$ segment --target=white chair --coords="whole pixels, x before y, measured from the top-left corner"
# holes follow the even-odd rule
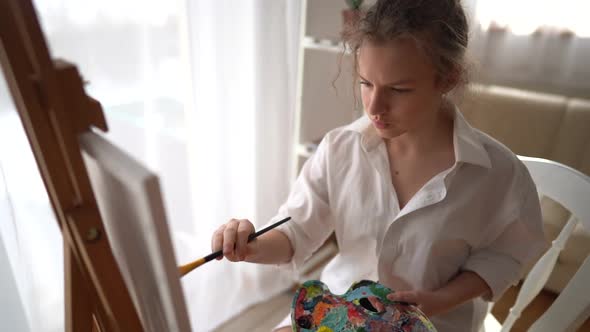
[[[550,198],[561,204],[571,212],[571,216],[556,239],[552,242],[552,246],[537,262],[524,280],[516,301],[504,323],[500,325],[490,313],[486,319],[485,328],[487,332],[499,331],[504,332],[509,331],[524,309],[540,292],[548,279],[560,253],[577,223],[581,223],[585,230],[590,231],[590,177],[572,168],[559,163],[543,159],[518,156],[527,167],[537,187],[539,194]],[[529,331],[539,332],[576,331],[590,314],[590,255],[584,261],[579,269],[546,312],[530,327]]]

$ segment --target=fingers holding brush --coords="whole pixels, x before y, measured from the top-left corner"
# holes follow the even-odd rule
[[[225,257],[232,262],[244,261],[249,253],[249,249],[248,238],[250,234],[254,233],[254,226],[249,220],[243,219],[232,219],[227,223],[219,227],[214,233],[212,238],[211,247],[213,252],[220,250],[222,250]],[[222,258],[218,256],[218,260]]]
[[[239,261],[235,254],[235,246],[237,234],[237,230],[239,222],[238,220],[233,219],[227,223],[225,229],[223,233],[223,244],[222,248],[224,257],[231,261]]]
[[[249,253],[249,247],[255,243],[250,242],[250,244],[248,243],[250,234],[254,233],[255,229],[253,225],[250,221],[246,220],[241,220],[238,225],[237,234],[237,239],[235,247],[235,251],[240,261],[244,261]]]

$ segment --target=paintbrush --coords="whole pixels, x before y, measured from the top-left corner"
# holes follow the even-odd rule
[[[196,260],[190,263],[183,265],[179,267],[179,271],[181,276],[185,275],[191,271],[207,262],[208,262],[217,258],[223,256],[223,251],[219,250],[208,255],[202,258]],[[281,220],[257,232],[250,234],[248,238],[248,242],[250,242],[259,236],[265,233],[270,230],[275,228],[291,219],[291,216]]]

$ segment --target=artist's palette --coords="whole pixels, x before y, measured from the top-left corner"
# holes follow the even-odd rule
[[[416,306],[401,302],[395,302],[387,299],[387,295],[394,291],[378,283],[365,280],[353,284],[344,295],[333,295],[324,283],[316,280],[306,282],[298,289],[293,298],[291,315],[293,331],[302,332],[377,332],[430,332],[436,330],[430,321]]]

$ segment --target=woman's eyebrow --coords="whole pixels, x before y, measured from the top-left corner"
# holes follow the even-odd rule
[[[402,79],[392,82],[385,84],[386,86],[401,85],[411,83],[415,82],[414,81],[413,79],[405,78],[407,79]],[[362,76],[362,75],[359,74],[359,78],[364,81],[370,81],[366,79]]]

